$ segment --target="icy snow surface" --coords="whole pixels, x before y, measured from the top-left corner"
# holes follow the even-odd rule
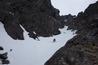
[[[3,46],[6,52],[7,51],[9,54],[9,59],[11,63],[8,65],[44,65],[44,64],[56,51],[60,48],[65,45],[66,42],[74,36],[75,36],[74,32],[69,31],[71,30],[65,30],[68,28],[66,27],[62,29],[60,29],[62,33],[59,35],[58,35],[51,37],[45,37],[47,38],[43,37],[39,37],[40,41],[35,40],[31,38],[29,38],[27,32],[24,32],[25,40],[14,40],[9,36],[7,34],[5,31],[5,30],[2,23],[0,23],[0,46]],[[54,37],[56,40],[56,42],[53,42]],[[12,51],[9,50],[12,49]]]

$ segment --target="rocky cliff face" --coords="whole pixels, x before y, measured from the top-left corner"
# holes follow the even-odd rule
[[[3,50],[4,52],[4,48],[0,46],[0,64],[3,64],[1,65],[5,64],[9,64],[10,62],[8,59],[8,52],[6,52],[2,53]]]
[[[75,30],[77,30],[77,35],[66,43],[66,45],[57,51],[45,64],[46,65],[98,65],[98,30],[98,2],[95,3],[90,5],[84,12],[81,12],[77,15],[79,16],[73,16],[69,15],[64,17],[64,16],[59,17],[59,10],[55,9],[51,4],[50,0],[0,0],[0,20],[4,25],[4,27],[7,33],[14,39],[19,39],[23,40],[24,39],[23,34],[23,28],[22,30],[21,25],[27,31],[29,36],[35,39],[36,38],[39,36],[43,36],[45,37],[55,35],[60,33],[60,31],[58,29],[64,26],[64,25],[61,24],[64,24],[68,26],[68,29]]]
[[[77,30],[77,35],[67,42],[65,46],[60,49],[44,64],[47,65],[98,65],[98,50],[97,52],[98,48],[98,2],[95,3],[90,5],[89,6],[84,12],[80,12],[77,16],[78,17],[74,17],[70,20],[67,20],[65,23],[65,25],[69,26],[68,27],[68,29],[75,30]]]
[[[9,36],[10,36],[14,39],[18,39],[22,40],[24,39],[23,34],[23,28],[22,30],[21,26],[27,31],[29,36],[35,39],[35,38],[39,36],[43,36],[45,37],[55,35],[60,34],[60,31],[57,29],[61,27],[61,24],[59,20],[57,20],[57,17],[59,17],[59,10],[55,9],[51,4],[51,1],[49,0],[0,0],[0,20],[4,25],[4,27]]]

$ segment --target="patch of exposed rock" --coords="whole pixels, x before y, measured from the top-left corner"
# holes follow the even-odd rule
[[[3,64],[1,65],[5,64],[9,64],[10,62],[8,59],[8,53],[6,52],[2,53],[1,51],[4,51],[4,48],[0,46],[0,64]]]
[[[98,50],[97,52],[98,48],[98,2],[95,3],[90,5],[89,6],[84,12],[80,12],[77,16],[77,17],[74,18],[74,17],[70,20],[66,21],[65,24],[66,25],[68,26],[68,29],[75,30],[77,30],[77,35],[67,42],[66,45],[59,49],[45,64],[46,65],[98,65]]]

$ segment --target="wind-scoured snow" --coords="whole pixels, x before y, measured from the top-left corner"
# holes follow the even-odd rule
[[[9,36],[8,35],[5,31],[5,30],[2,23],[0,23],[0,46],[3,46],[5,51],[7,51],[9,53],[8,56],[9,58],[8,59],[10,60],[10,64],[8,65],[44,65],[44,64],[56,51],[60,48],[65,45],[66,42],[74,36],[77,34],[74,34],[74,30],[72,33],[70,30],[67,30],[67,26],[66,26],[62,29],[60,29],[61,33],[61,34],[51,37],[39,37],[40,41],[36,40],[33,39],[28,37],[28,33],[26,31],[24,32],[25,40],[14,40]],[[56,39],[55,43],[54,41],[53,43],[53,39]],[[12,51],[9,50],[12,49]]]

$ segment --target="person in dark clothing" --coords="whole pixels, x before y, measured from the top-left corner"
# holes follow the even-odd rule
[[[56,42],[56,39],[54,37],[53,42]]]

